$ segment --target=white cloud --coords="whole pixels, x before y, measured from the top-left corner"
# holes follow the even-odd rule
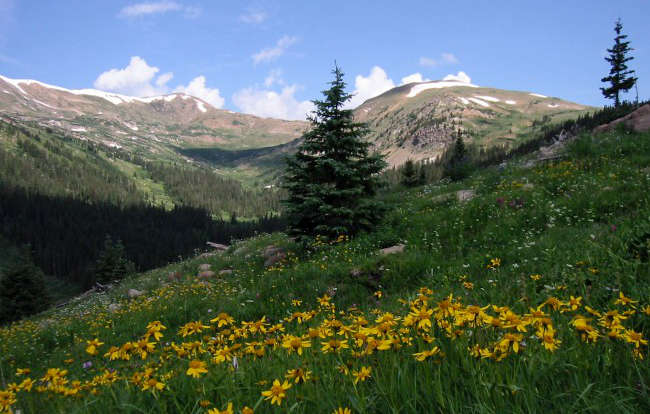
[[[465,72],[461,71],[459,71],[456,75],[450,74],[446,75],[443,79],[445,81],[449,81],[449,80],[462,82],[467,83],[471,83],[471,79]]]
[[[432,67],[444,65],[458,64],[460,62],[455,55],[451,53],[446,52],[441,54],[439,58],[420,57],[419,62],[421,66],[425,66]]]
[[[277,92],[272,90],[263,90],[252,87],[243,89],[237,92],[233,96],[233,102],[242,112],[264,117],[297,120],[305,120],[307,115],[314,109],[314,105],[309,101],[299,101],[294,96],[297,89],[297,85],[290,85],[282,88],[281,92]]]
[[[119,16],[128,18],[156,14],[160,14],[168,12],[184,12],[185,17],[192,18],[200,16],[201,10],[199,7],[189,6],[185,6],[175,1],[163,0],[164,1],[138,3],[127,6],[121,9]]]
[[[127,67],[120,69],[111,69],[99,75],[94,84],[95,88],[127,95],[140,97],[157,95],[168,92],[165,83],[171,78],[169,73],[161,75],[155,86],[151,84],[160,68],[149,66],[146,61],[138,56],[133,56],[130,61]]]
[[[264,84],[267,88],[272,86],[275,84],[284,85],[285,83],[283,79],[282,78],[282,70],[280,69],[274,69],[269,72],[269,74],[265,79]]]
[[[249,10],[247,13],[240,16],[239,19],[242,22],[250,24],[259,24],[263,22],[267,19],[268,15],[264,11],[256,10]]]
[[[119,93],[129,96],[142,97],[156,96],[169,93],[171,88],[167,86],[174,76],[172,72],[167,72],[155,77],[159,71],[159,67],[149,66],[145,60],[138,56],[133,56],[127,66],[122,69],[111,69],[99,75],[94,83],[94,87],[101,90]],[[206,78],[202,76],[197,76],[189,82],[187,86],[179,85],[174,88],[174,92],[182,92],[199,98],[218,108],[224,107],[225,99],[220,94],[219,89],[206,87]]]
[[[421,73],[417,72],[402,78],[401,81],[401,85],[417,82],[426,82],[431,80],[427,78],[423,78]]]
[[[164,87],[173,77],[174,76],[172,72],[169,72],[162,74],[157,78],[155,82],[156,86],[160,87]]]
[[[187,86],[180,85],[175,88],[175,92],[182,92],[201,99],[205,101],[216,108],[222,108],[225,102],[224,98],[220,96],[220,92],[218,88],[209,88],[205,86],[206,78],[203,76],[198,76],[191,81]]]
[[[352,109],[360,105],[365,101],[395,87],[395,83],[389,78],[384,70],[378,66],[374,66],[367,77],[358,74],[355,78],[355,89],[353,93],[354,96],[345,104],[345,108]]]
[[[288,48],[292,45],[298,41],[297,37],[289,36],[286,35],[279,39],[275,46],[271,48],[266,48],[257,53],[256,53],[251,56],[255,64],[262,62],[269,62],[276,59],[284,54]]]

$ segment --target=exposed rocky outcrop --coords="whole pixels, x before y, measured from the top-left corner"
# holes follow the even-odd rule
[[[650,130],[650,104],[646,104],[627,115],[611,122],[600,126],[594,129],[595,133],[610,131],[620,124],[636,132],[642,132]]]

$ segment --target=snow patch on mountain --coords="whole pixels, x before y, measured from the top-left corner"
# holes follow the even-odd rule
[[[458,98],[464,105],[468,105],[470,102],[469,100],[463,97],[458,97]]]
[[[470,101],[475,103],[484,107],[490,107],[489,103],[486,102],[480,99],[472,97],[473,98],[469,98]]]
[[[416,96],[421,92],[425,90],[431,89],[435,89],[451,87],[471,87],[475,88],[479,86],[472,84],[454,80],[444,81],[436,81],[418,84],[412,87],[407,97],[412,97]]]
[[[194,98],[197,102],[197,108],[202,112],[208,112],[204,103],[191,96],[184,93],[175,93],[166,95],[147,97],[143,98],[123,95],[94,89],[82,89],[72,90],[44,83],[39,81],[28,79],[13,79],[0,75],[0,79],[10,84],[14,87],[22,94],[26,96],[30,96],[30,99],[38,103],[55,109],[55,108],[34,99],[30,95],[21,85],[27,85],[36,84],[42,87],[61,91],[77,95],[95,96],[106,100],[115,105],[126,103],[138,102],[145,103],[150,103],[157,100],[163,100],[166,102],[170,102],[179,97],[184,100]],[[4,90],[4,92],[10,94],[11,92]]]
[[[506,100],[505,103],[509,105],[515,105],[516,103],[516,101],[512,100]]]
[[[500,99],[494,97],[488,96],[473,95],[475,96],[475,97],[480,99],[481,100],[491,102],[500,102]]]
[[[547,96],[540,94],[535,93],[531,93],[528,95],[542,98],[547,98]]]

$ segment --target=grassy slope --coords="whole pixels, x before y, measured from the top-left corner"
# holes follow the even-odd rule
[[[625,332],[640,332],[646,340],[650,331],[650,292],[648,263],[637,259],[631,245],[650,233],[650,134],[614,134],[582,137],[571,145],[569,159],[526,169],[512,164],[503,171],[485,170],[460,183],[429,186],[388,195],[391,211],[377,231],[337,245],[315,245],[306,253],[279,234],[242,241],[221,256],[191,259],[123,282],[119,287],[0,331],[0,361],[2,388],[24,379],[14,375],[17,368],[31,368],[34,380],[41,378],[49,367],[69,370],[65,386],[18,391],[15,407],[30,412],[124,412],[204,412],[233,402],[237,413],[245,404],[260,412],[331,412],[338,407],[350,407],[355,412],[648,412],[650,373],[647,344],[637,348],[625,339]],[[159,320],[167,327],[145,359],[130,350],[128,362],[101,356],[111,347],[142,339],[149,322]],[[287,370],[300,367],[313,371],[309,382],[291,386],[279,409],[262,399],[261,392],[270,389],[273,378],[283,378]],[[433,310],[431,331],[416,328],[401,318],[393,327],[374,320],[385,311],[402,318],[425,303]],[[552,353],[541,345],[539,327],[525,314],[547,301],[542,309],[549,317],[560,347]],[[506,309],[485,308],[475,323],[470,305],[506,306],[530,324],[520,330],[488,326],[507,314]],[[299,356],[273,344],[286,334],[307,335],[311,327],[326,338],[304,339],[312,345]],[[614,309],[627,313],[616,339],[607,337],[609,331],[584,305],[601,312]],[[272,242],[294,252],[282,266],[264,269],[260,249]],[[198,264],[207,261],[216,269],[231,267],[234,273],[207,284],[198,284],[194,278]],[[594,343],[585,343],[571,322],[578,315],[586,316],[600,336]],[[322,354],[322,343],[345,335],[334,319],[347,326],[349,348],[338,354]],[[262,319],[271,324],[282,323],[284,332],[255,333],[255,325],[241,323]],[[183,338],[177,331],[184,323],[200,320],[211,327]],[[464,204],[444,196],[456,190],[474,188],[478,197]],[[386,350],[367,352],[369,340],[357,347],[352,343],[364,333],[381,341]],[[208,372],[195,379],[185,374],[190,360],[206,361]],[[456,302],[455,318],[434,316],[450,293]],[[352,373],[344,375],[336,368],[345,365],[354,372],[370,366],[372,377],[354,384]],[[223,311],[235,317],[237,330],[207,322]],[[383,257],[375,251],[400,241],[408,244],[405,253]],[[443,352],[419,363],[412,355],[436,346]],[[186,355],[171,348],[184,342],[196,344],[198,352]],[[103,342],[96,357],[86,353],[87,342],[97,337]],[[522,334],[518,353],[508,342],[500,353],[499,341]],[[148,292],[135,300],[124,300],[126,290],[135,286]],[[167,271],[180,271],[184,281],[165,285]],[[142,390],[152,378],[165,384],[163,391]],[[364,331],[362,315],[371,327],[387,329],[395,341],[377,331]],[[329,292],[338,311],[315,300]],[[294,311],[309,312],[304,324],[290,317]],[[621,292],[639,303],[615,304]],[[228,346],[225,363],[211,360]],[[478,345],[484,358],[471,356],[468,348]],[[583,298],[575,310],[567,303],[571,296]],[[121,309],[113,314],[106,309],[109,303],[121,303]],[[558,298],[563,304],[555,311],[548,297]],[[230,356],[237,355],[238,369],[234,371]],[[90,369],[81,368],[85,361],[93,362]],[[500,265],[487,268],[498,257]]]

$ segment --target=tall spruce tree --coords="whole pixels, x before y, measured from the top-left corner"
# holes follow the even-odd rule
[[[289,194],[285,202],[290,233],[305,238],[318,235],[331,239],[344,235],[352,235],[371,228],[378,222],[385,210],[383,204],[374,199],[379,183],[378,173],[387,165],[380,154],[369,154],[370,144],[362,139],[368,132],[367,125],[353,121],[353,112],[342,107],[353,96],[345,92],[346,85],[339,67],[333,69],[334,80],[330,82],[331,88],[322,92],[324,100],[314,100],[315,109],[308,118],[311,123],[311,129],[303,135],[303,140],[295,155],[288,157],[283,186]]]
[[[608,76],[601,79],[602,82],[609,82],[611,86],[600,88],[603,95],[609,99],[614,99],[615,107],[620,106],[620,92],[629,90],[635,85],[637,78],[632,75],[636,72],[633,70],[628,70],[627,62],[634,59],[632,56],[627,56],[633,49],[629,47],[629,41],[624,41],[628,36],[621,34],[622,24],[618,18],[614,30],[616,34],[614,46],[611,49],[607,49],[609,56],[604,59],[610,63],[611,68]]]

